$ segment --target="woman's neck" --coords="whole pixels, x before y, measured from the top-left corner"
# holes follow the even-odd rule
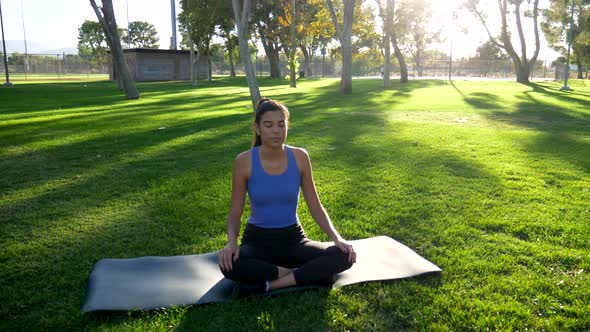
[[[281,159],[284,155],[284,153],[285,149],[284,144],[279,147],[273,148],[275,147],[271,147],[264,145],[260,145],[259,148],[259,152],[264,159]]]

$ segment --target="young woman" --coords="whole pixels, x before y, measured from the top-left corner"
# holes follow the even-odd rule
[[[241,286],[254,292],[261,293],[274,289],[298,285],[323,284],[331,282],[334,275],[351,267],[356,262],[356,255],[351,244],[344,240],[335,229],[317,194],[313,178],[311,163],[307,152],[303,149],[285,145],[288,129],[289,112],[286,106],[264,97],[257,105],[254,127],[256,134],[253,148],[238,155],[234,161],[230,210],[227,219],[228,243],[219,254],[219,265],[225,277],[239,282]],[[335,244],[331,246],[307,238],[297,216],[299,189],[300,187],[313,218]],[[250,196],[251,212],[242,239],[242,244],[238,247],[238,238],[246,193]]]

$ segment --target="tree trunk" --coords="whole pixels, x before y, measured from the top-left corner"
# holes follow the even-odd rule
[[[270,69],[270,78],[279,79],[281,78],[280,63],[279,50],[277,49],[272,51],[268,57],[269,61]]]
[[[394,50],[394,54],[400,66],[400,83],[408,83],[408,71],[404,56],[399,47],[397,38],[397,34],[394,27],[392,23],[391,34],[391,42],[393,46]],[[391,10],[392,16],[392,21],[393,23],[394,18],[393,17],[393,13],[395,13],[395,3],[396,2],[392,1],[392,6]]]
[[[519,61],[513,61],[514,63],[515,72],[517,77],[517,82],[521,83],[525,83],[525,84],[530,82],[529,78],[530,76],[530,68],[528,65],[524,65]]]
[[[342,94],[352,94],[352,40],[351,40],[354,11],[354,6],[355,0],[343,0],[344,4],[344,21],[341,29],[331,0],[326,0],[327,2],[333,23],[341,44],[342,60],[342,68],[340,90]]]
[[[511,4],[515,6],[514,14],[518,35],[521,45],[521,55],[517,54],[512,44],[507,22],[508,0],[498,0],[498,6],[500,11],[501,23],[501,34],[499,38],[499,43],[491,34],[486,21],[485,15],[474,6],[470,9],[480,20],[484,27],[492,43],[505,50],[510,57],[514,65],[515,71],[517,78],[517,82],[522,83],[530,83],[529,78],[532,66],[534,66],[540,50],[540,40],[538,28],[538,8],[539,0],[533,0],[533,8],[532,13],[534,34],[535,38],[535,46],[534,53],[531,59],[527,59],[526,46],[520,14],[520,6],[524,0],[511,1]]]
[[[391,42],[391,30],[393,23],[393,0],[387,0],[386,8],[384,29],[385,30],[384,41],[384,57],[385,62],[384,67],[382,71],[383,77],[383,87],[388,89],[391,85],[390,79],[391,57],[391,50],[390,46]]]
[[[295,52],[292,47],[289,50],[289,66],[290,86],[292,88],[296,88],[296,77],[297,73],[296,72],[295,56]]]
[[[394,29],[391,36],[392,40],[392,44],[394,49],[394,54],[400,66],[400,83],[407,83],[408,81],[408,71],[404,56],[399,47],[397,40],[397,35]]]
[[[578,56],[576,61],[577,67],[577,78],[579,79],[583,79],[583,73],[582,62],[579,56]]]
[[[234,48],[229,41],[228,39],[228,46],[227,44],[228,52],[228,56],[230,68],[230,77],[234,77],[236,76],[235,71],[235,65],[233,59],[233,53]]]
[[[187,37],[189,46],[189,65],[191,85],[194,86],[196,85],[195,70],[194,66],[195,64],[195,52],[194,45],[192,37],[192,26],[190,23],[189,15],[190,5],[190,0],[187,0],[186,7],[187,5],[186,12],[187,15],[186,20]]]
[[[384,67],[382,71],[383,77],[383,87],[388,88],[391,86],[390,77],[390,68],[391,62],[390,57],[391,53],[390,48],[390,37],[388,33],[386,33],[384,44],[384,52],[385,62]]]
[[[296,61],[295,57],[296,51],[296,41],[295,10],[295,0],[291,0],[291,11],[290,34],[290,39],[289,56],[290,78],[290,88],[296,88]]]
[[[211,83],[212,79],[212,69],[211,56],[209,56],[208,59],[208,74],[209,80]]]
[[[306,77],[310,78],[313,74],[311,66],[311,51],[310,53],[305,45],[301,45],[300,48],[303,54],[304,58],[303,64]]]
[[[279,63],[279,56],[280,46],[275,43],[271,41],[267,41],[266,36],[261,33],[261,44],[262,44],[266,54],[269,62],[270,74],[270,78],[278,79],[281,78]],[[259,32],[263,30],[259,28]]]
[[[261,98],[255,71],[252,62],[248,42],[249,38],[247,29],[248,25],[250,10],[250,0],[244,0],[242,9],[240,6],[240,0],[232,0],[232,5],[238,33],[238,37],[240,52],[243,62],[251,98],[253,108],[255,112],[257,102],[261,99]]]
[[[274,48],[275,47],[264,47],[264,44],[263,47],[265,50],[269,63],[270,78],[278,79],[282,77],[281,76],[279,65],[279,50]]]
[[[344,94],[352,94],[352,37],[351,39],[355,0],[344,0],[344,18],[342,42],[342,50],[343,66],[341,82],[341,92]]]
[[[118,71],[118,64],[116,64],[116,59],[111,53],[111,62],[113,70],[113,75],[114,79],[117,83],[117,88],[119,91],[123,91],[123,84],[121,78],[121,77],[117,71]]]
[[[91,5],[96,13],[97,17],[103,28],[113,57],[113,63],[115,72],[121,81],[127,99],[136,99],[140,97],[140,94],[132,78],[124,56],[119,37],[112,4],[112,0],[102,0],[103,6],[100,11],[94,0],[90,0]]]
[[[416,69],[418,77],[422,77],[423,75],[423,69],[424,71],[423,65],[421,59],[418,58],[415,60],[416,64]]]

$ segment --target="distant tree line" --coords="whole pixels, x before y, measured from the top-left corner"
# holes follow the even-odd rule
[[[310,64],[314,57],[329,57],[342,62],[341,92],[349,94],[352,90],[351,78],[355,61],[361,60],[383,62],[384,86],[388,86],[390,68],[396,62],[400,70],[402,83],[407,81],[407,63],[412,63],[418,76],[423,76],[425,61],[435,53],[439,60],[451,59],[451,55],[433,48],[448,38],[433,21],[432,0],[213,0],[180,0],[181,10],[178,15],[179,31],[182,36],[181,47],[194,48],[195,62],[202,56],[210,57],[221,50],[231,67],[230,74],[235,75],[234,65],[241,61],[244,66],[253,98],[256,94],[257,88],[252,80],[251,59],[255,54],[254,45],[261,45],[270,66],[270,78],[283,78],[285,70],[280,67],[280,56],[287,59],[293,87],[293,74],[297,69],[301,75],[310,75],[312,70]],[[463,0],[454,13],[455,17],[469,15],[477,18],[488,33],[489,41],[481,45],[476,56],[481,60],[510,59],[518,82],[528,83],[531,72],[539,64],[540,32],[544,33],[551,47],[564,55],[569,34],[569,8],[571,0],[549,0],[548,8],[539,8],[539,0]],[[582,77],[582,67],[590,62],[590,0],[575,0],[572,48],[572,62],[578,64],[578,77]],[[79,28],[79,54],[89,57],[100,63],[105,63],[107,44],[99,22],[85,21]],[[157,33],[151,24],[144,22],[131,22],[128,29],[118,29],[122,46],[135,47],[158,47]],[[493,15],[485,11],[483,3],[493,2],[497,12]],[[221,45],[215,45],[215,40],[222,40]],[[530,25],[531,29],[524,29],[523,25]],[[491,30],[498,25],[499,31]]]
[[[102,65],[108,63],[107,50],[109,49],[104,31],[99,21],[85,20],[78,29],[78,54],[94,63]],[[118,28],[118,33],[123,47],[130,48],[159,48],[159,39],[155,28],[151,23],[140,21],[134,21],[129,23],[128,29],[122,28]]]

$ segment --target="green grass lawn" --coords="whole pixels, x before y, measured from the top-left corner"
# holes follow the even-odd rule
[[[89,272],[99,259],[153,255],[170,256],[218,251],[225,243],[225,217],[229,204],[232,159],[250,146],[252,115],[245,79],[218,79],[196,86],[177,82],[140,84],[142,99],[129,101],[109,82],[73,82],[49,84],[24,84],[0,90],[0,330],[72,329],[77,330],[286,330],[301,331],[486,330],[590,330],[590,84],[584,81],[572,81],[573,92],[559,92],[560,83],[517,84],[513,82],[415,81],[383,90],[380,80],[355,80],[353,95],[344,96],[337,94],[338,80],[301,81],[296,89],[288,88],[288,81],[260,80],[262,94],[287,103],[292,114],[288,144],[305,147],[311,155],[320,197],[342,235],[351,240],[385,234],[403,243],[443,269],[440,275],[354,285],[338,290],[313,290],[231,302],[148,312],[80,313]],[[298,214],[310,238],[327,240],[302,203]]]
[[[32,83],[36,84],[43,83],[49,83],[73,81],[91,81],[108,80],[108,74],[84,73],[54,73],[34,74],[14,73],[10,73],[9,80],[13,83],[23,84],[24,83]]]

